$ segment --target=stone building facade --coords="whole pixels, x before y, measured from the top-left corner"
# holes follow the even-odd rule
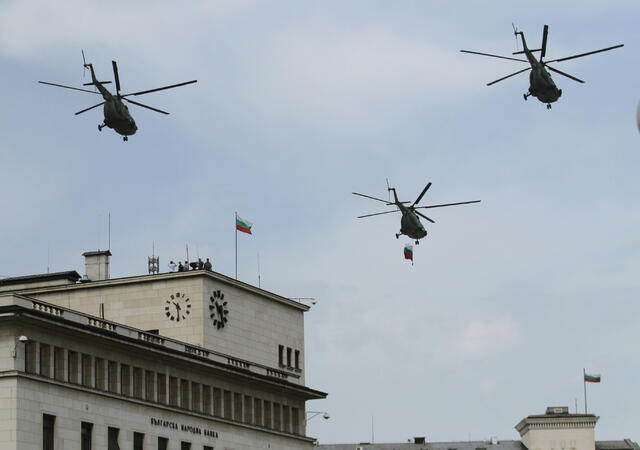
[[[96,264],[97,257],[108,263],[106,251],[85,253],[88,277],[73,271],[0,280],[0,447],[4,450],[69,449],[200,450],[221,449],[311,449],[314,439],[306,435],[306,401],[325,398],[327,394],[305,386],[303,315],[310,307],[207,270],[108,279],[109,270]]]

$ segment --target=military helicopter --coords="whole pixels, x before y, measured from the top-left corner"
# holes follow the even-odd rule
[[[128,136],[135,134],[138,129],[136,124],[127,107],[123,100],[135,105],[168,115],[168,112],[126,98],[130,96],[136,96],[196,83],[198,80],[193,80],[168,86],[126,94],[120,94],[120,82],[118,72],[117,64],[114,60],[112,62],[116,91],[115,95],[107,90],[103,85],[111,83],[111,81],[98,81],[95,74],[92,64],[86,62],[84,56],[84,52],[82,52],[84,68],[90,70],[92,82],[83,84],[86,86],[95,86],[99,92],[42,81],[38,83],[96,94],[101,94],[104,101],[95,105],[77,112],[74,115],[78,115],[95,108],[104,105],[104,123],[97,125],[100,132],[105,126],[113,129],[119,134],[123,136],[123,141],[128,141]]]
[[[562,90],[557,88],[550,75],[547,69],[571,79],[580,83],[584,83],[584,81],[571,75],[554,68],[548,65],[549,63],[569,60],[622,47],[625,44],[619,44],[611,47],[571,56],[547,61],[542,61],[546,54],[546,50],[548,31],[548,25],[544,25],[543,31],[542,44],[540,49],[529,49],[526,43],[524,33],[520,31],[514,26],[514,35],[522,38],[523,50],[515,52],[512,55],[522,54],[526,54],[527,60],[466,50],[460,50],[461,52],[528,63],[531,64],[529,68],[523,69],[511,74],[486,84],[489,86],[531,69],[530,78],[530,86],[528,92],[523,94],[525,102],[530,95],[538,98],[542,103],[547,103],[547,109],[551,109],[551,103],[555,102],[562,94]],[[541,52],[539,61],[534,57],[533,52]]]
[[[407,201],[399,202],[395,188],[389,186],[387,181],[387,188],[388,192],[393,192],[394,198],[393,202],[354,192],[352,194],[382,202],[390,206],[394,205],[399,209],[360,216],[356,218],[362,218],[391,213],[400,211],[402,213],[400,233],[396,233],[396,238],[403,234],[415,240],[415,244],[419,244],[419,239],[424,238],[427,233],[418,216],[422,217],[432,223],[436,222],[420,212],[415,210],[420,209],[434,208],[475,203],[481,202],[480,200],[443,204],[424,206],[416,206],[421,200],[433,183],[429,182],[414,202],[410,206],[406,206]]]

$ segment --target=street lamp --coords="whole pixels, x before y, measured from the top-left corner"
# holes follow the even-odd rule
[[[306,411],[307,416],[306,421],[307,422],[314,418],[315,417],[321,414],[325,420],[330,418],[330,415],[325,411]],[[311,416],[308,415],[311,414]]]

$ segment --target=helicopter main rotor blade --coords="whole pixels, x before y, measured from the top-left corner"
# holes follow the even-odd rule
[[[112,60],[112,64],[114,75],[115,82],[116,86],[116,90],[119,95],[120,89],[120,84],[118,70],[116,61]]]
[[[396,209],[396,210],[389,211],[378,213],[371,214],[359,216],[356,218],[364,218],[374,216],[391,213],[395,212],[399,212],[401,210]]]
[[[363,194],[352,192],[352,194],[363,197],[379,201],[384,203],[388,205],[392,205],[395,203],[381,199]]]
[[[433,223],[435,223],[436,222],[423,214],[417,211],[414,211],[416,214],[424,218],[430,222]]]
[[[584,53],[567,57],[557,59],[549,61],[546,61],[546,63],[564,61],[576,58],[587,56],[593,54],[607,51],[622,47],[625,45],[623,44],[619,44],[614,46],[594,51]]]
[[[545,63],[545,67],[546,67],[552,71],[562,75],[575,81],[582,83],[584,83],[584,81],[566,73],[556,69],[549,66]]]
[[[100,103],[85,109],[74,113],[74,115],[78,115],[85,112],[100,106],[104,104],[106,102],[104,101]]]
[[[443,204],[424,206],[413,208],[416,209],[420,209],[433,208],[450,206],[468,204],[481,202],[481,200],[477,200],[473,201],[459,202],[455,203]]]
[[[462,50],[460,50],[460,52],[479,55],[493,57],[503,59],[518,61],[528,63],[528,61],[526,60],[514,58],[503,56],[485,53],[472,51]]]
[[[123,97],[134,95],[134,96],[146,94],[153,92],[169,89],[178,87],[190,84],[195,83],[198,81],[196,80],[193,80],[189,81],[172,85],[153,89],[142,91],[127,94],[120,96]]]
[[[138,106],[152,110],[166,115],[167,115],[171,114],[167,112],[153,107],[148,106],[138,102],[129,99],[123,98],[128,102],[134,104]]]
[[[418,197],[411,206],[412,207],[418,204],[432,184],[433,183],[429,182]]]
[[[543,36],[541,50],[541,59],[545,57],[546,53],[546,49],[548,32],[548,25],[544,25],[543,32]]]
[[[43,81],[38,81],[38,83],[64,88],[81,91],[90,93],[95,94],[100,94],[100,92],[94,91],[78,88],[62,85]]]
[[[514,73],[510,74],[506,76],[496,80],[486,84],[488,85],[486,86],[490,86],[506,79],[524,72],[532,69],[529,67],[524,69],[523,69]]]

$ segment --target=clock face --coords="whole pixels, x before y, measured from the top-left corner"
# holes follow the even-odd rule
[[[189,316],[191,307],[190,300],[184,293],[178,292],[174,294],[171,294],[169,299],[166,300],[165,311],[165,315],[172,321],[180,322],[185,320]]]
[[[210,303],[209,307],[210,313],[210,317],[213,322],[213,326],[219,329],[224,328],[226,323],[228,322],[228,317],[229,311],[227,308],[227,301],[224,300],[224,294],[219,290],[215,290],[210,297]]]

